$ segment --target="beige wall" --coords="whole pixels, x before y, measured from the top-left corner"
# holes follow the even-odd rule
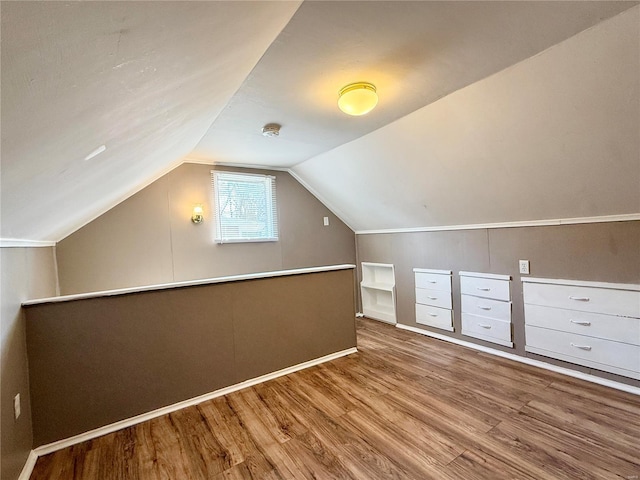
[[[15,480],[22,469],[32,446],[32,431],[29,380],[25,333],[25,319],[20,306],[21,302],[30,298],[56,295],[56,286],[53,247],[44,248],[0,248],[0,269],[1,275],[0,298],[0,339],[1,343],[0,380],[0,426],[1,436],[0,479],[5,480]],[[14,419],[13,398],[18,392],[21,396],[21,415],[18,421]]]
[[[57,244],[58,267],[61,293],[66,294],[213,277],[226,275],[355,262],[355,241],[353,232],[287,173],[278,171],[255,171],[276,175],[280,238],[278,242],[228,244],[220,245],[213,242],[214,229],[211,200],[211,166],[185,163]],[[192,206],[197,203],[204,204],[205,222],[196,226],[190,221]],[[323,227],[323,216],[330,217],[330,226]],[[234,170],[229,168],[215,167],[221,170]]]
[[[397,296],[397,317],[399,323],[521,355],[530,357],[634,385],[640,386],[638,381],[550,359],[524,352],[524,312],[521,277],[518,270],[518,259],[530,260],[530,276],[537,277],[621,283],[640,283],[640,221],[554,226],[488,229],[365,235],[357,235],[358,262],[376,262],[395,264]],[[514,349],[461,335],[459,271],[470,271],[511,275],[512,311]],[[454,334],[415,323],[415,287],[413,270],[417,268],[453,270],[453,284]]]
[[[356,346],[354,287],[354,269],[349,269],[196,286],[38,305],[26,307],[27,328],[33,416],[34,445],[38,446],[194,397],[268,373]]]

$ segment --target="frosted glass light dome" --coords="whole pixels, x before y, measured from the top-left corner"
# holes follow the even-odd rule
[[[341,110],[348,115],[357,116],[363,115],[374,109],[378,102],[378,98],[375,86],[369,83],[358,82],[347,85],[340,90],[339,94],[338,105]]]

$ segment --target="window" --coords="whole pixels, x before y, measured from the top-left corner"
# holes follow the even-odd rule
[[[273,176],[212,171],[212,183],[214,199],[216,224],[215,242],[220,243],[239,242],[278,241],[277,210],[275,180]]]

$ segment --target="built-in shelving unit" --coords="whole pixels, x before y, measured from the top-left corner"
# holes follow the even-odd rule
[[[449,331],[453,331],[452,291],[452,271],[448,270],[438,270],[418,268],[414,268],[415,284],[415,294],[416,302],[415,306],[416,318],[416,323]]]
[[[362,272],[361,291],[363,314],[370,318],[390,323],[396,323],[395,292],[395,276],[393,264],[389,264],[362,262]]]
[[[526,351],[633,378],[640,379],[640,285],[610,284],[606,283],[533,278],[522,278],[525,315]]]
[[[467,272],[459,272],[460,280],[462,323],[462,334],[512,348],[511,307],[510,276],[485,273]]]

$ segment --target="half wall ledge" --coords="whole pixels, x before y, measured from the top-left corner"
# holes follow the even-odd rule
[[[51,298],[25,302],[34,445],[45,445],[127,419],[319,358],[356,347],[355,316],[355,265],[339,265],[236,276]]]

